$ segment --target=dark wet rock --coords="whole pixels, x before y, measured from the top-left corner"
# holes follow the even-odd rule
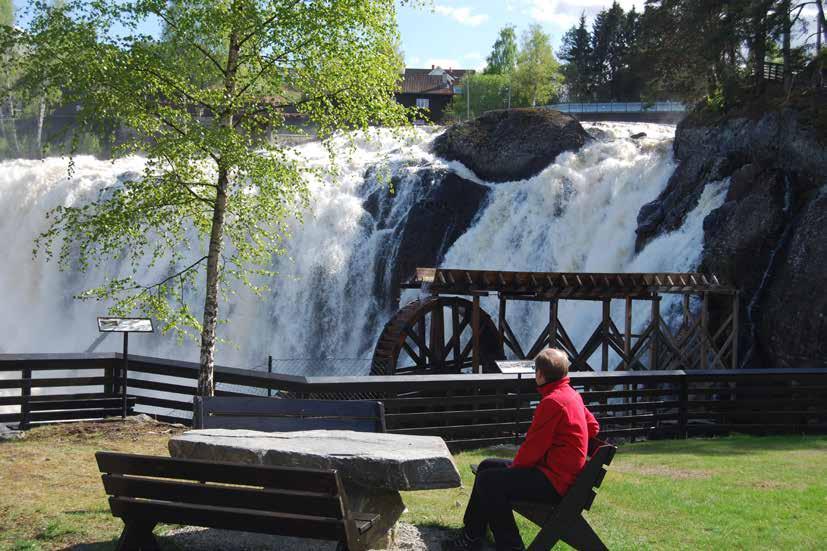
[[[708,215],[704,222],[704,248],[700,270],[715,274],[741,291],[739,304],[741,324],[739,354],[743,365],[751,367],[827,367],[827,300],[823,291],[827,266],[827,151],[810,130],[798,124],[795,112],[788,110],[755,118],[735,118],[708,126],[698,125],[691,116],[678,126],[673,149],[679,165],[664,190],[655,201],[645,206],[639,211],[636,248],[640,251],[653,237],[680,227],[689,211],[695,207],[705,185],[729,177],[729,188],[723,205]],[[728,306],[712,301],[711,320],[725,318]]]
[[[641,133],[637,133],[630,136],[630,138],[635,140],[644,138],[648,135],[644,132],[639,132]]]
[[[567,151],[577,151],[591,138],[575,118],[557,111],[545,109],[514,109],[490,111],[474,119],[453,125],[434,141],[433,147],[436,154],[448,160],[460,161],[484,181],[501,182],[527,179],[539,173],[553,162],[560,153]]]
[[[406,176],[394,176],[389,184],[376,189],[368,195],[363,205],[373,218],[376,230],[392,230],[386,241],[389,245],[386,255],[380,255],[375,271],[377,275],[374,295],[378,297],[389,297],[391,302],[396,302],[400,292],[399,283],[410,278],[418,267],[438,266],[453,243],[470,228],[475,218],[483,209],[489,188],[463,178],[452,171],[443,169],[422,168]],[[413,186],[420,188],[416,195],[416,203],[407,210],[404,219],[391,219],[392,207],[403,191],[401,186]]]
[[[771,278],[764,291],[761,302],[761,317],[757,332],[758,340],[772,365],[779,367],[827,367],[827,295],[824,291],[827,275],[827,186],[823,186],[812,199],[806,202],[792,222],[789,234],[789,240],[779,252]]]

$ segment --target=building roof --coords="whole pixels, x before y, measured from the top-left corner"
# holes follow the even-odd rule
[[[421,94],[454,95],[453,86],[467,74],[472,74],[476,71],[471,70],[451,69],[443,69],[432,65],[432,69],[406,68],[403,79],[400,84],[400,93]]]

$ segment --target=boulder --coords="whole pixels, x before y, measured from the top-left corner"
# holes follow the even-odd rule
[[[439,437],[396,435],[390,434],[324,430],[271,433],[241,430],[208,429],[191,431],[171,438],[168,445],[171,456],[234,462],[337,470],[345,483],[375,490],[420,490],[459,487],[461,483],[460,475],[445,443]]]
[[[25,432],[23,431],[13,429],[4,424],[0,424],[0,442],[6,441],[10,441],[19,440],[25,438]]]
[[[641,133],[637,133],[630,136],[631,139],[636,140],[641,139],[646,137],[648,135],[644,132],[639,132]]]
[[[557,111],[546,109],[512,109],[490,111],[474,119],[455,124],[434,140],[433,149],[436,154],[448,160],[460,161],[480,178],[487,181],[502,182],[527,179],[537,174],[552,163],[560,153],[567,151],[577,151],[591,138],[575,118]]]

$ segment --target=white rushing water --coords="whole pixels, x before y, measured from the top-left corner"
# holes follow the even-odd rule
[[[419,131],[405,140],[384,133],[380,140],[359,140],[355,149],[340,158],[337,177],[312,182],[312,204],[303,224],[293,223],[287,255],[273,261],[279,274],[263,300],[240,288],[221,312],[229,323],[220,326],[221,336],[234,344],[219,347],[219,364],[261,368],[269,354],[276,358],[369,358],[380,330],[395,309],[388,295],[389,261],[395,257],[397,230],[428,184],[417,173],[428,167],[444,167],[479,182],[464,166],[436,159],[428,150],[434,132]],[[643,124],[596,123],[605,136],[575,154],[567,153],[536,177],[524,181],[492,184],[489,198],[469,230],[447,251],[443,266],[481,269],[571,271],[687,271],[696,268],[702,247],[702,220],[722,203],[727,185],[709,186],[681,229],[652,241],[638,256],[634,252],[636,220],[639,207],[657,197],[674,169],[670,147],[675,127]],[[106,304],[76,301],[72,297],[102,278],[126,274],[129,266],[113,261],[86,274],[58,271],[56,264],[32,255],[33,239],[47,227],[46,212],[56,205],[80,204],[128,173],[140,170],[144,162],[138,157],[109,162],[84,157],[77,159],[72,178],[67,177],[66,160],[53,158],[42,161],[19,160],[0,162],[0,232],[4,251],[0,272],[0,352],[84,352],[98,339],[95,317],[106,313]],[[130,340],[130,351],[178,359],[197,360],[198,344],[190,341],[179,343],[170,335],[142,335]],[[563,305],[560,314],[576,341],[589,337],[600,313],[573,303]],[[527,304],[508,313],[512,326],[528,340],[544,325],[544,312]],[[394,180],[395,198],[383,194],[381,220],[374,220],[364,205],[368,195],[386,184],[388,177],[365,172],[380,161]],[[333,374],[329,363],[278,363],[279,371]],[[328,162],[327,152],[316,143],[299,146],[296,151],[318,167]],[[137,276],[147,284],[170,272],[170,266],[159,266]],[[366,372],[366,362],[337,362],[339,373]],[[117,351],[121,345],[118,337],[108,337],[98,344],[95,351]],[[484,303],[489,315],[497,316],[494,303]],[[631,141],[630,134],[646,132],[648,137]],[[403,302],[417,296],[411,291],[403,293]]]

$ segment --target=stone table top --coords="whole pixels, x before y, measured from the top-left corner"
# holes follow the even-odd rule
[[[439,437],[329,430],[286,432],[264,432],[245,430],[205,429],[189,431],[171,438],[168,445],[171,456],[218,461],[325,469],[337,469],[345,484],[386,490],[407,491],[458,487],[462,484],[459,473],[445,442]]]

